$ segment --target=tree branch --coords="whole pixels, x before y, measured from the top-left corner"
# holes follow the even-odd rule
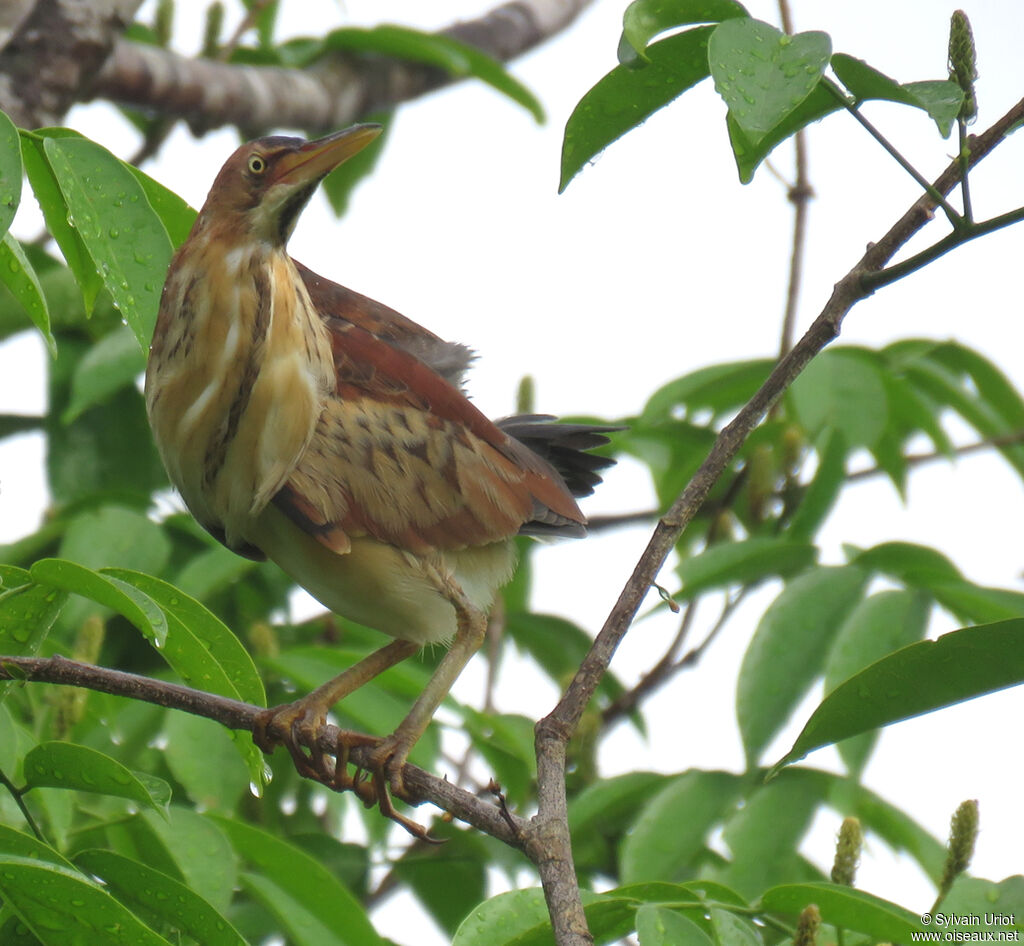
[[[714,485],[768,410],[815,356],[840,334],[843,319],[855,304],[873,293],[865,278],[880,271],[908,240],[933,218],[938,198],[947,195],[960,180],[962,164],[959,155],[930,187],[884,235],[835,286],[833,294],[803,337],[778,363],[760,389],[719,434],[706,460],[661,520],[586,657],[557,705],[535,727],[540,808],[535,821],[550,845],[538,865],[559,946],[581,946],[593,942],[587,930],[573,864],[566,824],[565,769],[566,747],[613,656],[668,555]],[[973,167],[995,148],[1024,118],[1024,99],[982,134],[970,140],[968,164]],[[527,852],[533,860],[532,848],[527,844]]]
[[[276,127],[294,127],[313,133],[339,128],[376,111],[385,110],[459,80],[455,76],[426,65],[383,58],[340,54],[306,69],[237,65],[206,59],[194,59],[157,47],[119,39],[95,81],[91,95],[163,115],[184,118],[197,134],[225,124],[237,125],[250,135]],[[570,24],[592,0],[522,0],[502,5],[476,19],[451,25],[440,34],[463,42],[506,62],[543,42]]]
[[[195,690],[183,685],[100,667],[56,656],[49,658],[0,656],[0,679],[76,686],[147,702],[211,719],[231,729],[251,731],[263,708],[226,697]],[[403,771],[405,786],[417,799],[429,802],[478,829],[516,848],[521,848],[530,823],[444,780],[407,763]],[[319,746],[328,754],[334,754],[341,729],[329,724],[318,733]],[[358,766],[368,764],[372,746],[356,746],[350,751],[350,761]]]
[[[88,96],[90,84],[108,58],[117,36],[132,19],[142,0],[95,0],[85,3],[74,0],[37,0],[33,7],[16,26],[0,52],[0,106],[17,125],[29,128],[58,124],[74,102]]]

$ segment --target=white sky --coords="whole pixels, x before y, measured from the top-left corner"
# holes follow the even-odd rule
[[[557,197],[561,131],[574,103],[614,64],[624,2],[603,0],[564,35],[514,64],[513,71],[542,101],[550,119],[545,126],[483,85],[466,83],[405,107],[396,118],[386,154],[341,223],[317,200],[301,219],[290,251],[309,266],[393,306],[445,337],[466,341],[480,353],[469,384],[477,404],[493,417],[510,412],[521,375],[534,375],[540,411],[620,416],[637,411],[660,384],[703,365],[776,353],[792,221],[783,186],[763,169],[748,188],[739,185],[725,136],[723,108],[708,82],[614,145]],[[995,880],[1020,871],[1024,820],[1018,797],[1024,768],[1006,730],[1024,711],[1024,691],[1016,689],[889,729],[867,771],[867,784],[944,838],[952,811],[963,798],[980,798],[983,825],[974,870]],[[937,546],[974,581],[1020,589],[1024,554],[1021,483],[991,456],[922,468],[912,476],[907,507],[882,479],[849,489],[822,536],[824,562],[842,561],[840,544],[905,540]],[[861,304],[849,316],[840,342],[878,347],[900,337],[955,338],[981,350],[1024,389],[1019,268],[1024,237],[1020,228],[984,238]],[[815,192],[799,324],[808,324],[868,242],[881,236],[918,194],[912,181],[845,116],[834,116],[809,131],[810,171]],[[608,738],[600,759],[606,775],[635,768],[742,767],[733,703],[736,668],[754,624],[773,592],[756,597],[696,671],[680,677],[647,705],[650,739],[642,744],[625,727]],[[949,6],[929,0],[840,2],[793,3],[797,28],[827,30],[836,50],[854,54],[901,81],[944,77]],[[635,529],[548,548],[537,558],[537,610],[561,611],[596,632],[646,542],[647,529]],[[981,130],[1007,109],[1024,91],[1024,7],[1014,0],[974,0],[967,7],[979,47]],[[321,2],[286,5],[287,32],[316,32],[331,25],[387,21],[432,28],[479,13],[485,3]],[[33,530],[45,501],[37,490],[42,446],[30,437],[0,443],[0,542]],[[227,130],[196,143],[179,130],[147,171],[197,206],[237,138]],[[945,166],[956,144],[939,140],[925,115],[874,103],[866,111],[930,179]],[[27,336],[0,349],[0,411],[41,411],[44,356],[37,339]],[[972,177],[976,215],[993,215],[1024,203],[1020,142],[1009,142]],[[930,889],[912,864],[874,843],[862,865],[859,886],[913,907],[930,906]],[[628,683],[654,662],[675,630],[664,615],[637,624],[612,667]],[[622,463],[587,508],[592,513],[647,508],[653,501],[643,471]],[[134,149],[134,134],[102,106],[75,108],[68,122],[124,156]],[[549,709],[556,695],[509,675],[499,688],[499,708],[536,717]],[[838,818],[822,818],[803,850],[820,863],[829,863]],[[480,700],[482,668],[472,664],[456,691],[466,700]],[[402,940],[405,911],[386,909],[377,919],[383,931]],[[782,755],[813,705],[808,704],[776,748]],[[774,3],[749,0],[751,13],[774,21]],[[824,750],[808,763],[835,767],[835,754]],[[784,146],[773,158],[788,175],[791,154]]]

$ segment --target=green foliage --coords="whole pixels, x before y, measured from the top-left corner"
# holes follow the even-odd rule
[[[742,771],[633,772],[600,779],[594,759],[609,724],[624,716],[645,733],[642,698],[610,674],[602,680],[570,752],[569,824],[588,922],[598,944],[634,935],[641,945],[771,946],[791,937],[808,904],[816,904],[829,942],[910,942],[922,919],[896,903],[825,880],[830,852],[801,853],[810,822],[820,815],[857,818],[869,838],[908,855],[937,886],[943,876],[944,846],[914,820],[860,783],[881,727],[1024,682],[1024,594],[974,583],[935,549],[884,540],[831,561],[817,537],[865,459],[903,495],[924,441],[939,461],[956,455],[954,432],[969,427],[1024,479],[1024,399],[992,363],[962,342],[906,339],[881,347],[834,346],[812,361],[742,448],[679,543],[671,597],[685,608],[716,605],[724,616],[692,658],[729,624],[736,603],[756,588],[769,599],[738,668],[735,711],[747,763]],[[262,707],[307,692],[376,649],[380,635],[349,622],[323,617],[294,626],[280,619],[291,585],[274,567],[235,557],[182,514],[154,515],[167,485],[137,390],[169,254],[188,234],[196,212],[156,182],[71,129],[18,130],[0,115],[0,339],[33,326],[51,347],[48,414],[40,418],[0,417],[0,438],[28,428],[45,431],[51,511],[38,532],[0,549],[0,653],[7,657],[60,655],[167,679]],[[276,937],[301,946],[383,944],[366,913],[376,896],[371,866],[384,865],[459,946],[549,944],[552,932],[544,898],[521,855],[459,824],[438,820],[429,831],[447,844],[397,847],[389,825],[370,811],[362,844],[337,841],[354,803],[299,778],[284,752],[265,760],[246,734],[229,734],[209,721],[99,692],[68,692],[4,680],[0,695],[0,943],[252,945]],[[561,187],[608,145],[709,76],[726,105],[726,125],[741,180],[747,182],[770,151],[813,120],[878,99],[923,111],[945,137],[966,106],[961,81],[897,82],[813,32],[786,36],[732,0],[636,0],[625,12],[618,64],[583,97],[565,126]],[[644,463],[663,509],[681,492],[727,422],[769,377],[772,359],[707,366],[663,385],[615,439],[614,450]],[[275,44],[277,5],[252,3],[258,44],[233,50],[232,61],[305,66],[333,57],[396,57],[485,81],[541,118],[538,100],[492,60],[448,38],[388,25]],[[515,648],[552,690],[564,687],[591,646],[591,636],[569,619],[530,611],[531,568],[525,543],[520,572],[504,594],[503,637],[487,655],[496,673]],[[510,807],[527,812],[537,802],[532,720],[447,699],[444,720],[470,738],[472,767],[496,778]],[[394,729],[425,685],[441,654],[429,651],[382,674],[337,707],[339,725],[380,735]],[[950,912],[1024,914],[1024,884],[958,877],[944,902]],[[23,172],[64,261],[7,233],[20,199]],[[383,138],[324,185],[338,213],[383,148]],[[769,773],[765,769],[803,699],[823,693],[792,747]],[[437,771],[444,744],[436,724],[414,749],[412,762]],[[792,764],[826,745],[838,745],[842,774]],[[965,626],[930,641],[929,624],[938,613]],[[496,872],[521,888],[485,899]],[[135,25],[136,39],[166,37],[166,7],[160,31]],[[207,54],[215,54],[219,29],[209,31]]]
[[[748,184],[759,165],[776,146],[807,125],[845,107],[854,108],[864,101],[881,99],[924,110],[936,123],[943,137],[948,136],[965,100],[958,82],[941,80],[900,84],[858,59],[833,51],[827,33],[809,32],[787,36],[771,25],[749,17],[741,4],[726,0],[636,0],[626,9],[618,65],[581,99],[567,122],[563,144],[560,190],[564,190],[575,175],[604,148],[709,76],[727,107],[727,129],[741,181]],[[654,37],[674,29],[710,23],[680,32],[652,44]],[[824,74],[829,65],[845,87],[846,93]]]

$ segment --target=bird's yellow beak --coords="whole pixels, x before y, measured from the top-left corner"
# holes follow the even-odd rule
[[[353,126],[322,138],[306,142],[293,152],[281,156],[275,167],[275,183],[285,183],[298,185],[318,180],[345,161],[356,154],[378,137],[383,129],[381,125],[368,123]]]

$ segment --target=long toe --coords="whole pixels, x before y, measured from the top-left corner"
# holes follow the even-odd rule
[[[318,744],[318,735],[325,722],[324,715],[306,706],[302,700],[267,709],[258,717],[253,732],[254,743],[264,752],[272,752],[276,746],[282,745],[289,751],[299,775],[329,784],[334,775],[334,769],[327,766],[325,756]]]

